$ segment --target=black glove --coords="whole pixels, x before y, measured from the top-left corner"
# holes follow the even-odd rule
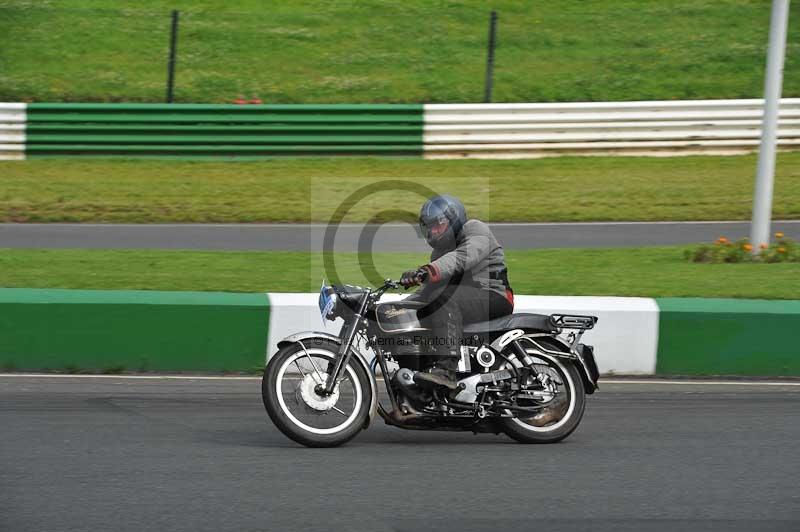
[[[421,269],[410,270],[403,273],[400,280],[400,284],[405,288],[420,285],[423,281],[426,271],[420,268]]]

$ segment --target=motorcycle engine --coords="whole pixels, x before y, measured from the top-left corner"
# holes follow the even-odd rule
[[[418,409],[422,408],[431,402],[433,398],[430,392],[417,386],[414,382],[414,371],[408,368],[402,367],[393,374],[391,381],[393,388],[406,399],[414,408]]]

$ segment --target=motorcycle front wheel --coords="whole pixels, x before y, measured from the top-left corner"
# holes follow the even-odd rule
[[[271,357],[266,367],[262,381],[262,398],[269,417],[281,432],[292,440],[309,447],[334,447],[347,442],[357,435],[366,425],[372,398],[372,390],[368,375],[362,365],[351,360],[344,370],[343,375],[332,394],[325,396],[317,393],[317,386],[324,383],[333,366],[340,345],[325,339],[311,339],[304,344],[294,343],[283,348]]]

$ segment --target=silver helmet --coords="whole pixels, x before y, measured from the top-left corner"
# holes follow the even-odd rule
[[[438,248],[454,247],[457,238],[467,220],[465,207],[459,199],[449,195],[437,195],[427,200],[420,210],[419,223],[421,233],[431,247]]]

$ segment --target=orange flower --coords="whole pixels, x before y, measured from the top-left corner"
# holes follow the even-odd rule
[[[745,244],[741,247],[746,251],[748,251],[748,252],[753,250],[753,246],[750,244]]]
[[[779,239],[784,237],[784,233],[782,232],[776,232],[775,235],[776,238],[780,238]]]
[[[777,248],[777,250],[779,253],[784,253],[786,252],[786,248],[782,247]]]
[[[726,237],[722,236],[718,238],[717,243],[721,244],[725,244],[728,243],[728,239]]]
[[[767,244],[763,243],[758,247],[763,250],[769,249],[768,248],[769,246]]]

